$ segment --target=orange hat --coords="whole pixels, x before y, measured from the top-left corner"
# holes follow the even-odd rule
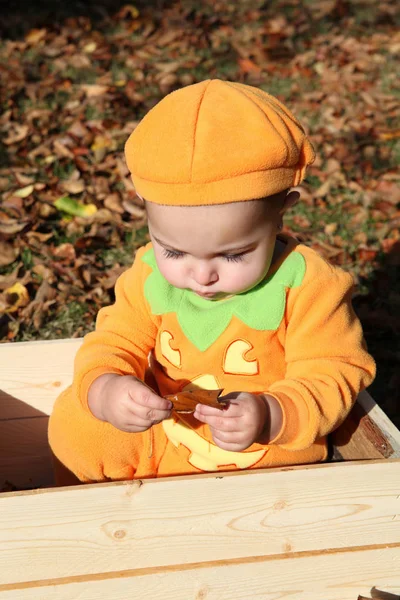
[[[304,177],[307,166],[314,161],[314,151],[301,125],[284,105],[272,96],[257,88],[242,84],[218,80],[208,80],[173,91],[160,101],[143,119],[128,139],[125,148],[126,159],[137,193],[147,200],[155,203],[169,205],[196,205],[219,204],[265,197],[299,184]]]

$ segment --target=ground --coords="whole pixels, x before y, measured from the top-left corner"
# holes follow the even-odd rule
[[[43,0],[27,4],[19,0],[0,17],[0,77],[2,84],[0,127],[0,340],[4,342],[81,336],[92,328],[98,308],[113,301],[113,286],[118,275],[130,264],[136,248],[147,240],[146,217],[132,187],[122,153],[124,142],[136,123],[159,99],[172,90],[210,77],[240,81],[261,87],[284,101],[306,126],[318,156],[302,188],[302,200],[286,221],[286,229],[353,274],[355,281],[354,306],[364,326],[367,343],[378,364],[378,376],[370,392],[396,423],[400,426],[400,275],[400,199],[398,167],[400,155],[398,55],[400,42],[395,2],[370,0],[274,1],[139,2],[132,6],[116,1],[63,3]]]

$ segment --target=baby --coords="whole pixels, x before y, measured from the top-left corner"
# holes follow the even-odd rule
[[[246,85],[210,79],[171,93],[150,111],[127,140],[126,157],[135,188],[146,204],[151,243],[138,251],[133,265],[116,281],[116,303],[99,311],[95,332],[87,335],[76,357],[73,385],[58,398],[49,425],[49,442],[58,461],[82,481],[101,481],[256,468],[323,461],[327,456],[326,436],[346,418],[359,392],[373,381],[375,363],[366,350],[360,324],[351,307],[352,278],[294,239],[280,233],[283,215],[298,199],[299,193],[289,190],[300,183],[315,155],[302,127],[285,106],[267,93]],[[175,411],[167,395],[193,389],[223,390],[223,409],[200,404],[189,415]],[[146,379],[150,364],[153,383]]]

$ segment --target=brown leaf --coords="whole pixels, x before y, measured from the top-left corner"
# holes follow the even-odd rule
[[[9,178],[7,177],[0,177],[0,191],[3,191],[9,188],[10,184]]]
[[[159,80],[159,86],[162,93],[165,94],[169,93],[176,84],[178,82],[178,78],[177,75],[171,73],[169,74],[163,75]]]
[[[379,251],[365,247],[359,247],[357,251],[357,255],[358,259],[362,262],[371,262],[375,260]]]
[[[57,290],[50,286],[49,282],[45,279],[43,279],[36,293],[35,302],[44,302],[48,300],[53,300],[56,298]]]
[[[3,267],[13,263],[19,254],[19,249],[8,243],[4,241],[0,240],[0,267]]]
[[[27,186],[34,183],[35,179],[33,176],[29,176],[22,173],[15,173],[15,177],[19,185],[23,186]]]
[[[337,223],[330,223],[326,225],[325,224],[324,230],[327,235],[331,235],[335,233],[337,229],[338,225]]]
[[[47,34],[47,30],[44,28],[40,29],[33,29],[29,31],[25,37],[25,41],[30,45],[34,45],[41,41],[45,38]]]
[[[71,158],[75,157],[74,156],[72,152],[62,140],[55,140],[53,143],[53,148],[55,152],[58,157]]]
[[[170,30],[165,32],[160,35],[156,41],[157,45],[161,47],[167,47],[174,41],[179,38],[183,36],[183,31],[180,29],[175,29],[171,28]]]
[[[22,263],[18,263],[14,270],[6,275],[0,275],[0,291],[3,291],[9,287],[10,287],[15,284],[15,283],[18,279],[19,273],[22,266],[23,266]]]
[[[30,220],[18,221],[14,219],[6,220],[0,220],[0,233],[7,235],[12,235],[21,231],[28,225],[29,221]]]
[[[53,252],[53,256],[58,259],[68,262],[74,262],[76,258],[75,247],[70,243],[64,243],[54,248]]]
[[[380,140],[387,141],[400,138],[400,127],[399,129],[395,129],[390,131],[382,132],[378,133],[378,137]]]
[[[123,215],[124,212],[124,208],[123,208],[119,194],[116,192],[113,193],[108,195],[104,200],[104,204],[105,208]]]
[[[135,218],[140,219],[144,217],[145,215],[145,211],[144,207],[142,207],[138,206],[129,200],[125,199],[122,201],[122,205],[125,211],[126,211],[130,214]]]
[[[238,61],[239,66],[242,72],[247,73],[259,73],[261,72],[261,68],[254,62],[251,59],[247,58],[239,58]]]
[[[54,282],[55,281],[55,277],[51,269],[47,267],[44,264],[40,263],[38,264],[33,266],[32,271],[34,273],[38,275],[43,279],[47,280],[50,284]]]
[[[97,97],[103,96],[108,90],[108,86],[101,85],[95,84],[83,84],[85,85],[81,85],[81,88],[85,93],[88,98]]]
[[[73,135],[73,136],[78,138],[82,138],[88,134],[89,130],[83,125],[81,121],[73,121],[75,122],[71,125],[67,131],[68,134]]]
[[[166,74],[175,73],[182,65],[183,64],[179,61],[173,61],[169,62],[164,62],[166,63],[157,62],[153,63],[153,66],[159,71]]]
[[[53,237],[54,233],[52,232],[47,234],[36,231],[30,231],[26,233],[26,238],[28,242],[32,247],[32,248],[40,251],[47,241]]]
[[[176,412],[189,413],[194,412],[195,408],[197,404],[202,404],[223,410],[229,401],[218,400],[218,397],[221,393],[222,389],[216,390],[205,390],[199,389],[197,390],[191,390],[179,392],[175,394],[167,395],[166,399],[170,400],[173,404],[173,408]]]
[[[99,277],[98,279],[102,286],[105,290],[109,290],[114,288],[116,281],[121,274],[126,270],[126,266],[122,265],[116,265],[107,271],[107,277]]]
[[[64,181],[61,185],[62,190],[70,194],[77,194],[82,193],[85,189],[85,185],[84,180],[80,179],[78,180],[72,180]]]
[[[314,197],[317,198],[321,198],[326,196],[329,192],[332,186],[333,182],[332,178],[328,177],[324,183],[314,192]]]
[[[7,145],[11,145],[19,142],[26,138],[28,134],[29,128],[27,125],[22,125],[14,123],[7,137],[3,139],[3,143]]]

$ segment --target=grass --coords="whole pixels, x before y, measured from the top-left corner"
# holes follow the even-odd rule
[[[94,323],[90,315],[87,304],[80,302],[73,301],[67,303],[57,314],[51,313],[50,319],[45,322],[40,330],[40,338],[46,340],[76,337],[79,332],[79,337],[84,335],[94,329]],[[19,341],[30,341],[38,339],[37,331],[32,325],[28,325],[22,332],[19,337]],[[85,316],[88,317],[85,321]]]

